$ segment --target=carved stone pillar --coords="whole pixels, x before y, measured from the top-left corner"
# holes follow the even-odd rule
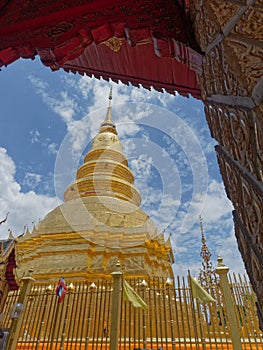
[[[252,284],[258,298],[258,312],[261,326],[263,330],[263,285],[262,280],[263,262],[262,258],[263,246],[263,182],[263,108],[262,104],[263,96],[263,52],[262,48],[263,36],[263,29],[262,18],[263,14],[262,1],[258,0],[229,1],[217,0],[191,0],[191,17],[197,41],[204,54],[203,63],[203,72],[199,76],[205,107],[206,116],[212,135],[218,142],[216,149],[221,173],[224,181],[226,192],[233,204],[235,209],[233,213],[236,235],[239,248]]]

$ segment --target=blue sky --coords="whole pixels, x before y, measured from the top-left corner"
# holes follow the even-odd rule
[[[158,229],[165,232],[166,237],[171,236],[176,262],[174,266],[175,274],[184,274],[190,268],[197,276],[201,263],[200,253],[201,247],[201,236],[199,224],[199,214],[203,216],[203,224],[208,247],[212,253],[212,260],[215,267],[217,255],[222,255],[226,264],[235,272],[243,272],[244,268],[234,236],[231,204],[226,197],[219,172],[214,148],[215,142],[211,137],[206,124],[202,102],[194,99],[113,83],[113,117],[126,154],[136,179],[135,184],[142,196],[142,209],[146,211],[155,222]],[[63,71],[52,72],[37,60],[21,60],[0,71],[1,111],[0,148],[1,169],[0,182],[0,212],[1,218],[10,212],[7,222],[0,227],[1,238],[6,238],[10,229],[16,236],[22,233],[26,225],[29,229],[63,200],[63,191],[74,178],[77,167],[81,164],[93,138],[105,116],[108,103],[108,94],[111,83],[78,75],[68,74]]]

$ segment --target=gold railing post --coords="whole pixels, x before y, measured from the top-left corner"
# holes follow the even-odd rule
[[[21,316],[17,319],[13,319],[12,321],[11,328],[8,340],[7,346],[7,350],[15,350],[18,340],[23,320],[23,315],[19,315]],[[17,301],[17,303],[23,304],[25,309],[27,303],[28,295],[31,289],[32,282],[35,281],[31,276],[32,276],[33,269],[32,271],[30,268],[28,276],[22,278],[23,285]]]
[[[176,343],[175,339],[174,330],[175,325],[173,312],[172,308],[173,302],[171,296],[171,289],[176,287],[174,285],[174,283],[169,279],[171,278],[167,278],[165,285],[165,286],[167,289],[168,297],[169,313],[171,329],[171,340],[172,350],[175,350],[176,348]],[[174,302],[176,303],[176,299]]]
[[[240,335],[239,331],[235,312],[229,284],[227,276],[229,269],[223,262],[223,260],[219,255],[218,258],[218,265],[215,271],[220,277],[220,283],[222,287],[224,298],[226,308],[226,312],[229,320],[233,349],[236,350],[241,350],[242,348]]]
[[[116,271],[112,273],[111,274],[113,278],[113,283],[112,304],[111,320],[110,339],[110,350],[118,350],[119,334],[120,319],[121,303],[121,293],[122,277],[123,273],[120,270],[120,262],[118,261],[116,265]]]
[[[147,337],[146,320],[146,310],[143,309],[142,311],[143,327],[143,345],[144,349],[147,349]],[[147,282],[144,279],[140,284],[140,286],[142,290],[142,296],[143,300],[145,300],[145,296],[146,290],[148,286]]]

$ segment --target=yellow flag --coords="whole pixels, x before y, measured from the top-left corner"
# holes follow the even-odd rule
[[[123,281],[123,300],[126,301],[130,301],[134,307],[138,307],[143,309],[145,310],[149,309],[147,305],[143,300],[134,290],[128,283],[124,278]]]
[[[216,302],[214,298],[198,283],[198,281],[189,274],[190,284],[191,282],[191,287],[193,298],[198,298],[202,303],[209,302]]]

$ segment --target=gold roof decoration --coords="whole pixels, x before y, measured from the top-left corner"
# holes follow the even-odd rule
[[[8,229],[8,233],[9,233],[8,239],[14,240],[15,238],[15,237],[12,230]]]
[[[19,238],[16,248],[17,261],[20,261],[16,273],[20,279],[29,268],[34,268],[34,278],[39,281],[53,280],[63,276],[72,280],[82,280],[91,276],[95,278],[110,278],[110,273],[115,270],[116,257],[120,260],[126,276],[137,276],[143,278],[151,276],[168,277],[173,277],[172,267],[173,259],[170,239],[164,240],[164,233],[160,233],[151,219],[140,207],[141,199],[140,194],[134,186],[134,176],[128,165],[128,161],[124,154],[112,117],[111,103],[112,95],[112,90],[109,97],[109,104],[105,119],[93,141],[91,149],[84,158],[84,164],[77,169],[76,181],[69,185],[64,194],[65,202],[50,212],[34,227],[31,235],[27,234]]]
[[[25,232],[24,237],[26,238],[30,238],[31,236],[31,234],[27,226]]]
[[[37,227],[34,223],[33,227],[32,232],[31,234],[33,238],[34,237],[38,235],[39,230],[38,225]]]

